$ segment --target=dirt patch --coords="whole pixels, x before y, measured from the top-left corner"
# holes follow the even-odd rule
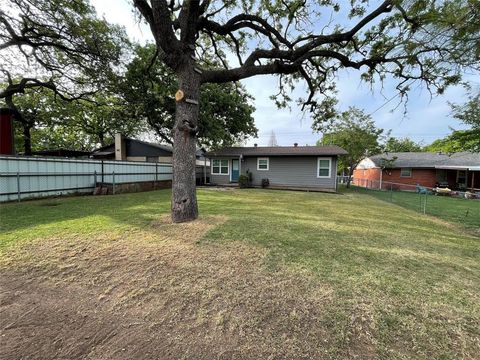
[[[236,243],[226,245],[199,241],[210,230],[228,220],[223,217],[210,217],[186,224],[173,225],[167,217],[155,222],[147,229],[86,239],[73,235],[69,238],[51,239],[26,245],[11,251],[0,265],[0,359],[213,359],[328,358],[333,350],[324,319],[325,306],[332,302],[333,291],[308,277],[282,271],[268,272],[263,265],[266,253],[258,248]],[[371,354],[368,340],[361,335],[359,354]]]

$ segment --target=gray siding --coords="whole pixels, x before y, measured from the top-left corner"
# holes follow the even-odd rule
[[[218,159],[225,160],[225,159],[229,160],[229,174],[227,175],[215,175],[211,173],[212,166],[213,164],[213,158],[211,159],[210,164],[210,181],[212,184],[216,184],[221,185],[228,184],[230,183],[231,169],[231,163],[230,158],[225,158],[219,157],[214,159]]]
[[[301,157],[297,156],[287,157],[269,157],[269,170],[257,170],[257,157],[250,157],[243,159],[241,171],[243,175],[248,169],[253,175],[252,181],[254,186],[260,186],[262,178],[268,178],[271,186],[309,187],[316,188],[335,190],[336,182],[336,173],[337,165],[335,156],[322,156],[322,158],[331,158],[331,165],[330,178],[317,178],[317,156],[309,156]]]

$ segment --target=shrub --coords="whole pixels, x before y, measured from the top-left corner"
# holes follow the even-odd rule
[[[267,178],[265,178],[261,180],[261,184],[262,188],[265,188],[269,186],[269,179]]]
[[[238,182],[240,188],[245,188],[250,187],[250,183],[249,179],[247,175],[240,175]]]
[[[253,180],[253,176],[252,172],[249,171],[249,169],[247,169],[246,174],[248,178],[249,184],[250,185],[251,185]]]

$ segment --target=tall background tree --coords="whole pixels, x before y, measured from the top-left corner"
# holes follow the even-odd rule
[[[377,128],[371,117],[358,108],[352,107],[338,115],[327,125],[316,129],[325,133],[316,145],[336,145],[341,147],[347,151],[348,155],[342,155],[339,159],[339,169],[348,175],[347,182],[347,187],[350,187],[351,178],[354,170],[360,162],[366,156],[376,154],[382,151],[381,143],[384,139],[384,129]]]
[[[85,0],[68,1],[64,0],[3,0],[0,12],[0,73],[3,77],[0,81],[4,85],[0,92],[0,99],[14,112],[14,118],[23,128],[25,153],[29,154],[31,150],[30,132],[32,128],[32,118],[27,119],[16,104],[16,97],[32,89],[48,89],[57,97],[67,101],[86,99],[104,89],[109,83],[110,77],[114,75],[120,67],[129,44],[124,30],[98,18],[92,6]]]
[[[41,87],[26,90],[23,94],[17,94],[15,98],[15,105],[18,111],[22,114],[23,122],[14,121],[16,152],[25,154],[25,149],[30,149],[34,151],[61,148],[90,151],[99,146],[107,145],[113,141],[115,133],[119,132],[127,136],[136,136],[148,130],[147,125],[137,119],[126,116],[126,106],[120,97],[107,92],[97,93],[86,100],[65,101],[50,90]]]
[[[193,220],[198,214],[195,186],[195,145],[199,127],[199,108],[201,85],[208,83],[227,83],[262,74],[279,74],[280,93],[278,102],[289,98],[290,91],[300,79],[305,81],[311,93],[302,102],[304,106],[317,113],[317,119],[327,120],[333,116],[328,100],[335,88],[334,77],[342,67],[360,70],[365,81],[377,81],[389,76],[397,80],[397,90],[404,96],[415,81],[422,81],[433,91],[442,91],[447,85],[459,83],[462,66],[478,67],[478,62],[466,52],[465,41],[479,41],[465,34],[465,26],[449,14],[451,10],[466,10],[461,13],[474,20],[479,11],[477,4],[461,0],[438,2],[432,0],[404,1],[387,0],[379,4],[356,0],[341,5],[327,1],[317,2],[282,1],[236,1],[190,0],[179,1],[153,0],[134,0],[134,4],[150,27],[156,43],[160,60],[170,68],[177,78],[178,85],[175,122],[173,128],[174,155],[173,166],[172,217],[174,222]],[[207,60],[215,56],[222,64],[221,68]],[[238,60],[231,60],[232,53]],[[458,35],[460,27],[463,35]]]
[[[423,150],[423,146],[408,138],[409,137],[401,138],[389,137],[385,143],[383,151],[388,152],[419,152]]]
[[[470,128],[465,130],[455,130],[445,138],[437,140],[424,148],[428,151],[439,152],[439,151],[449,153],[467,151],[480,152],[480,91],[478,91],[470,96],[465,104],[451,104],[453,117],[455,118],[464,124],[470,126]]]

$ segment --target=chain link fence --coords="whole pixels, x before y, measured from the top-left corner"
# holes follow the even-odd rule
[[[356,179],[355,184],[351,186],[352,191],[363,193],[373,196],[381,200],[401,206],[418,212],[422,214],[435,216],[448,222],[458,223],[470,228],[480,231],[480,193],[467,191],[454,191],[443,188],[434,188],[417,185],[412,185],[366,179]]]

